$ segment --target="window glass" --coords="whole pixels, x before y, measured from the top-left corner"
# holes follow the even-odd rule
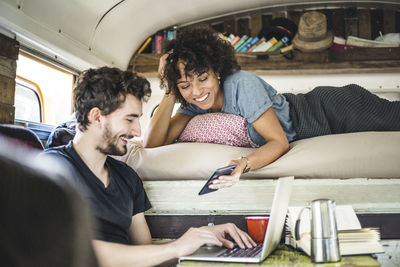
[[[31,87],[23,85],[17,81],[15,91],[15,118],[18,119],[36,122],[42,122],[41,115],[41,105],[39,96],[35,89]]]
[[[42,108],[44,114],[42,116],[44,124],[57,125],[68,120],[72,113],[72,91],[74,79],[74,75],[23,53],[20,53],[17,63],[17,75],[34,83],[40,88],[43,99]],[[20,112],[17,109],[16,112]]]

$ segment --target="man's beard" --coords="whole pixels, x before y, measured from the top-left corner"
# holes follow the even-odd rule
[[[103,147],[97,146],[97,150],[106,155],[112,155],[121,156],[127,153],[127,149],[126,145],[124,145],[121,150],[117,145],[117,144],[119,140],[119,136],[117,135],[113,135],[109,127],[109,124],[106,124],[104,130],[103,135],[104,143],[107,146]]]

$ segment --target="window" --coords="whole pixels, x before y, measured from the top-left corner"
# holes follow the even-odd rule
[[[18,77],[16,81],[15,96],[15,117],[16,119],[29,121],[41,123],[42,121],[42,102],[39,93],[39,88],[32,83],[27,80],[23,80]]]
[[[46,62],[40,60],[30,55],[20,52],[17,64],[17,76],[26,81],[30,81],[31,85],[16,85],[16,108],[17,120],[21,116],[28,116],[29,111],[35,112],[32,115],[33,120],[25,119],[31,121],[39,122],[51,125],[57,125],[68,120],[71,116],[72,112],[72,90],[75,76],[68,72]],[[38,115],[38,109],[41,113],[41,120],[37,121]],[[41,106],[39,109],[37,105]],[[37,88],[35,90],[35,84]],[[39,95],[39,101],[37,98]]]
[[[181,105],[180,103],[176,103],[174,106],[171,117],[174,116]],[[160,104],[158,104],[154,106],[151,112],[150,117],[151,119],[158,108],[160,106],[158,105]]]

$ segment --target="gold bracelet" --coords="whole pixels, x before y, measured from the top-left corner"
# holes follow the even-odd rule
[[[243,173],[245,173],[249,172],[251,168],[250,166],[250,162],[248,158],[243,156],[239,159],[245,159],[246,161],[246,165],[243,171]]]

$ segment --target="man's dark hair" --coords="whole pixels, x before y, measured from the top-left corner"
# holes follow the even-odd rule
[[[135,73],[130,71],[123,71],[117,68],[103,67],[96,69],[89,69],[81,74],[74,89],[74,104],[75,114],[78,124],[78,128],[82,131],[86,130],[89,123],[88,118],[88,114],[92,108],[96,107],[100,109],[103,115],[107,115],[119,108],[121,104],[125,101],[126,95],[130,94],[136,97],[140,100],[147,101],[151,94],[150,83],[144,78],[139,76]]]
[[[185,75],[192,73],[200,74],[211,70],[220,75],[220,80],[222,85],[227,76],[240,69],[235,56],[235,51],[231,44],[222,39],[216,31],[206,26],[197,26],[190,28],[186,28],[178,31],[177,38],[169,43],[165,49],[169,54],[167,58],[163,74],[161,78],[161,87],[167,87],[174,94],[179,102],[185,106],[187,103],[181,95],[177,86],[177,81],[181,78],[179,70],[178,62],[181,61],[185,63]]]

